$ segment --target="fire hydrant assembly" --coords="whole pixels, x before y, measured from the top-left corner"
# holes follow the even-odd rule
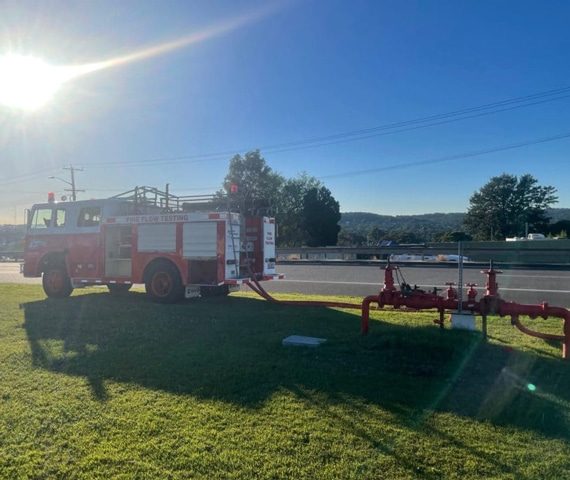
[[[394,272],[398,271],[399,267],[388,264],[384,271],[384,284],[378,295],[368,296],[362,301],[361,332],[364,335],[368,334],[370,305],[377,302],[379,309],[389,305],[396,309],[405,308],[416,310],[438,310],[439,318],[436,322],[443,329],[445,312],[464,311],[480,315],[482,319],[482,333],[486,338],[487,332],[487,316],[492,315],[497,315],[501,317],[510,316],[512,325],[525,334],[542,339],[562,342],[562,357],[566,359],[570,358],[570,311],[561,307],[549,306],[547,302],[537,305],[520,304],[503,300],[499,294],[499,288],[496,278],[502,272],[494,269],[492,262],[490,268],[481,272],[487,276],[486,291],[484,296],[480,300],[476,300],[477,294],[474,284],[466,284],[469,288],[466,301],[459,300],[456,289],[450,283],[445,297],[438,295],[436,291],[428,292],[403,283],[399,291],[394,285]],[[563,335],[558,335],[534,331],[523,325],[520,320],[520,316],[527,316],[533,319],[540,317],[544,319],[551,317],[563,318]]]
[[[485,295],[477,301],[478,293],[474,284],[467,284],[467,299],[463,301],[453,283],[449,283],[444,296],[438,294],[436,288],[429,292],[401,281],[399,290],[395,285],[394,274],[398,275],[400,267],[388,263],[384,270],[384,283],[378,294],[365,297],[361,304],[321,301],[280,301],[271,296],[255,278],[246,283],[252,290],[267,300],[276,303],[290,305],[331,307],[357,309],[361,309],[361,333],[366,336],[369,332],[369,320],[371,305],[376,304],[378,309],[383,309],[388,306],[398,309],[405,308],[412,311],[435,310],[440,314],[434,322],[443,328],[445,313],[464,312],[480,315],[482,319],[482,336],[487,337],[487,316],[492,315],[503,317],[510,317],[512,325],[523,333],[537,338],[562,342],[562,358],[570,359],[570,311],[563,307],[551,306],[546,302],[537,305],[521,304],[504,300],[500,297],[497,275],[503,272],[495,269],[491,261],[490,268],[481,272],[487,276]],[[563,320],[563,334],[559,335],[534,331],[521,323],[520,316],[527,316],[533,319],[555,317]]]

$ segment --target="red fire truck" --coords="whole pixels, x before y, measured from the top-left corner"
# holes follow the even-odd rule
[[[94,285],[106,285],[111,294],[120,294],[129,290],[133,284],[144,284],[147,293],[153,300],[164,303],[174,302],[184,297],[225,295],[252,277],[262,280],[280,278],[275,269],[275,219],[265,216],[239,213],[230,207],[230,202],[213,196],[178,197],[151,187],[137,187],[129,192],[107,199],[69,202],[55,202],[51,193],[47,203],[34,205],[29,214],[22,273],[27,277],[41,277],[45,293],[50,297],[68,297],[74,289]]]

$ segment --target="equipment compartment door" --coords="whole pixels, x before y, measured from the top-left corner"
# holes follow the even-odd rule
[[[104,276],[109,278],[124,277],[131,277],[132,273],[132,228],[130,225],[126,226],[115,225],[117,226],[107,226],[104,231],[105,241],[105,271]]]
[[[223,252],[224,240],[223,236],[225,222],[207,221],[203,222],[194,222],[184,223],[183,228],[183,236],[182,247],[183,257],[189,260],[189,283],[196,285],[217,285],[223,281],[223,267],[224,257]]]
[[[276,269],[275,226],[275,219],[264,217],[263,222],[263,275],[272,275],[276,273]]]

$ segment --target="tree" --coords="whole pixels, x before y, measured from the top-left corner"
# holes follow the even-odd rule
[[[437,241],[442,242],[450,242],[469,241],[474,240],[472,236],[462,231],[448,231],[442,233],[437,237]]]
[[[287,179],[282,186],[276,210],[276,218],[279,232],[278,239],[279,245],[286,246],[298,246],[307,243],[307,234],[304,228],[303,221],[305,210],[305,197],[308,191],[313,188],[319,188],[323,185],[316,178],[312,177],[305,173],[301,173],[297,178]]]
[[[376,245],[385,237],[386,233],[385,231],[381,229],[377,226],[374,226],[368,231],[367,236],[367,244],[372,245]]]
[[[467,230],[479,240],[496,239],[503,239],[509,236],[523,235],[528,224],[529,231],[538,232],[545,232],[547,228],[549,219],[546,215],[546,208],[557,202],[556,189],[551,186],[539,186],[536,178],[528,173],[519,177],[515,175],[503,174],[492,178],[489,182],[471,196],[469,208],[464,222]]]
[[[334,199],[330,190],[323,186],[310,188],[303,197],[303,211],[301,224],[306,235],[306,244],[311,247],[319,246],[336,245],[340,228],[338,224],[341,217],[339,202]]]
[[[549,226],[548,232],[553,235],[558,236],[560,237],[562,232],[566,232],[570,231],[570,220],[561,220],[559,221],[554,223],[550,225]]]
[[[345,229],[341,229],[338,235],[337,245],[342,246],[347,246],[352,247],[365,245],[367,242],[367,237],[363,234],[359,232]]]
[[[228,173],[224,180],[224,191],[229,191],[232,184],[238,185],[238,192],[231,194],[233,203],[238,205],[242,211],[252,214],[270,214],[276,217],[278,228],[277,240],[279,245],[295,246],[300,245],[318,246],[323,245],[336,245],[339,228],[338,223],[340,219],[339,205],[330,192],[319,180],[304,173],[293,179],[287,179],[272,170],[258,150],[247,152],[244,156],[236,155],[231,159]],[[219,197],[225,193],[220,191]]]
[[[390,232],[390,238],[394,241],[401,244],[414,244],[421,243],[425,240],[423,237],[412,231],[406,230],[395,230]]]
[[[284,180],[282,176],[273,171],[267,164],[265,160],[261,155],[259,150],[247,152],[244,156],[236,155],[230,160],[229,170],[224,180],[224,186],[226,191],[230,191],[230,186],[233,184],[237,185],[238,189],[237,193],[232,194],[233,199],[244,211],[253,213],[260,208],[268,209],[277,203]]]

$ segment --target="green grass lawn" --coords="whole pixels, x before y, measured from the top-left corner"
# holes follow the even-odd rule
[[[151,303],[137,291],[123,298],[110,297],[103,289],[86,289],[65,300],[46,300],[39,286],[0,285],[0,478],[221,478],[370,478],[374,479],[435,478],[570,479],[570,363],[560,359],[560,346],[519,334],[506,319],[491,319],[487,344],[478,334],[439,329],[432,324],[435,314],[373,312],[369,337],[359,336],[359,312],[273,305],[246,294],[165,306]],[[316,349],[282,348],[281,340],[292,333],[328,338],[327,343]],[[561,331],[558,321],[531,320],[526,323],[544,330]]]

